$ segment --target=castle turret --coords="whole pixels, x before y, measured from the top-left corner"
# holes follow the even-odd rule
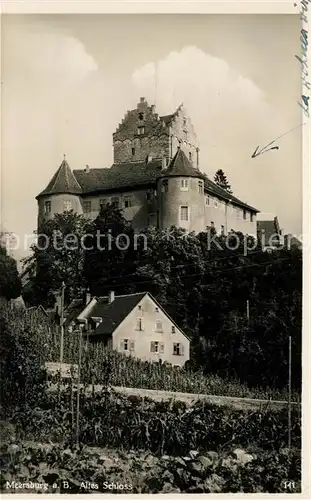
[[[172,226],[182,227],[189,231],[201,232],[205,227],[204,216],[204,176],[198,169],[193,167],[183,150],[179,147],[168,168],[162,171],[161,175],[158,179],[159,225],[161,229],[166,229]]]
[[[80,198],[82,191],[81,187],[71,170],[66,160],[64,154],[64,159],[57,171],[52,178],[48,185],[36,198],[38,201],[38,229],[42,221],[52,219],[56,213],[60,213],[72,210],[76,213],[82,213],[82,208]]]

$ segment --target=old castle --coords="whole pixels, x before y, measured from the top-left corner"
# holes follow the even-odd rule
[[[65,159],[45,189],[36,197],[38,201],[38,223],[44,219],[52,218],[55,213],[71,210],[81,213],[92,219],[98,215],[101,206],[111,202],[122,209],[124,217],[131,222],[135,229],[142,229],[152,225],[165,229],[173,225],[197,232],[204,231],[208,227],[214,227],[217,232],[225,234],[233,230],[256,236],[256,209],[246,204],[214,183],[200,170],[199,147],[198,140],[189,117],[182,105],[172,114],[164,116],[157,115],[154,106],[149,106],[145,99],[141,98],[136,108],[127,112],[113,136],[114,161],[110,168],[91,168],[87,167],[83,170],[71,170]]]

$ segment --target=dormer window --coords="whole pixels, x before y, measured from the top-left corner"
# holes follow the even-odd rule
[[[144,135],[145,133],[145,127],[143,126],[139,127],[138,126],[137,133],[139,135]]]
[[[180,184],[182,192],[183,191],[188,191],[189,187],[189,184],[188,179],[181,179],[181,184]]]

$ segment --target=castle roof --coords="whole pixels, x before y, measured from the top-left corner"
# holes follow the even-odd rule
[[[82,190],[76,178],[72,172],[65,158],[56,172],[52,178],[48,185],[36,198],[46,195],[57,194],[62,194],[66,193],[71,194],[81,194]]]
[[[219,186],[208,178],[205,173],[203,174],[205,190],[213,196],[214,195],[219,197],[233,204],[238,206],[252,211],[253,212],[259,212],[259,210],[243,202],[236,197],[235,196]]]
[[[204,178],[203,174],[197,169],[193,167],[193,166],[187,157],[182,149],[178,148],[177,152],[171,161],[167,169],[162,172],[161,177],[169,177],[180,176],[195,177]]]
[[[143,186],[155,183],[161,172],[162,164],[162,159],[155,159],[149,162],[144,161],[134,162],[127,162],[119,164],[114,164],[109,168],[93,168],[86,172],[83,170],[74,170],[74,174],[79,183],[84,193],[93,193],[97,191],[101,191],[128,188],[139,186]]]

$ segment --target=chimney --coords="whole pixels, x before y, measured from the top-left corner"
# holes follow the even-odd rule
[[[108,303],[111,304],[115,299],[115,293],[114,291],[110,291],[109,294],[108,299]]]
[[[86,172],[84,173],[89,173],[90,169],[89,165],[87,164],[84,171]]]

